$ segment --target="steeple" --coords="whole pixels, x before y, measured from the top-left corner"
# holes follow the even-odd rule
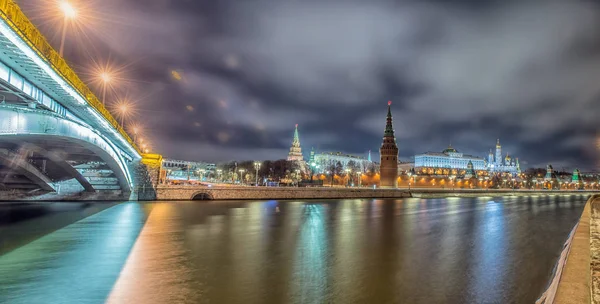
[[[394,131],[392,122],[391,105],[392,101],[388,101],[388,105],[387,120],[384,135],[386,137],[394,137]]]
[[[501,148],[500,143],[498,138],[497,140],[495,157],[495,161],[496,167],[498,167],[502,166],[503,162],[501,150]]]
[[[368,153],[368,161],[371,162],[372,162],[371,154],[371,150],[369,150]]]
[[[292,145],[291,145],[287,160],[290,161],[303,161],[303,155],[302,155],[300,143],[298,131],[298,124],[296,124],[295,127]]]
[[[516,165],[517,174],[520,174],[521,172],[520,164],[519,163],[519,159],[517,158],[515,159],[516,163],[515,165]]]
[[[292,145],[295,147],[300,147],[300,144],[298,130],[298,124],[296,124],[294,134],[293,141]]]
[[[392,122],[391,105],[391,100],[388,103],[388,109],[386,121],[386,125],[384,133],[383,140],[380,150],[380,188],[397,188],[398,170],[398,149],[394,133]]]

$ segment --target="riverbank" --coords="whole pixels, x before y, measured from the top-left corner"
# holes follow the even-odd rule
[[[156,200],[252,200],[257,199],[261,200],[276,199],[332,199],[355,198],[404,198],[408,197],[427,198],[460,197],[505,196],[526,196],[537,195],[541,196],[554,195],[589,195],[599,192],[583,191],[559,191],[535,190],[489,189],[458,189],[454,190],[425,188],[421,189],[383,189],[361,188],[337,188],[323,187],[305,188],[283,187],[209,187],[187,186],[158,186],[156,190]]]
[[[595,303],[600,303],[600,195],[596,194],[589,198],[583,211],[579,221],[574,228],[572,234],[566,242],[561,257],[557,263],[554,276],[548,288],[537,303],[578,304]]]

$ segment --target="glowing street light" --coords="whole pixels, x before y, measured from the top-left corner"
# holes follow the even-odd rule
[[[255,182],[255,186],[258,186],[258,171],[261,166],[261,163],[257,161],[255,161],[254,164],[254,166],[256,170]]]
[[[106,92],[106,88],[109,83],[111,80],[112,79],[110,74],[107,72],[102,72],[99,77],[102,81],[102,102],[104,106],[105,104]]]
[[[76,17],[77,13],[76,9],[67,1],[61,1],[59,5],[60,10],[62,11],[64,15],[62,33],[61,37],[61,41],[59,50],[59,54],[62,58],[63,56],[64,48],[64,44],[66,36],[66,30],[70,19],[74,19]]]
[[[120,119],[120,124],[123,129],[124,127],[124,122],[125,118],[133,114],[134,111],[133,104],[126,100],[120,100],[114,105],[114,109],[119,117]]]
[[[139,144],[137,141],[137,137],[139,132],[141,131],[141,127],[137,125],[133,125],[131,128],[132,132],[133,132],[134,136],[133,140],[135,144]],[[140,143],[144,140],[142,139],[140,139]]]
[[[239,169],[240,175],[240,182],[243,186],[244,183],[243,182],[243,174],[245,171],[245,169]]]
[[[347,186],[350,186],[351,174],[351,169],[347,168],[349,169],[345,169],[346,174],[348,178]]]

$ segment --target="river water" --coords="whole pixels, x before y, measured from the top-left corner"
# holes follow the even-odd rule
[[[554,196],[458,198],[439,199],[359,200],[164,202],[139,203],[135,202],[0,204],[0,303],[372,303],[533,303],[546,287],[563,244],[580,215],[587,197],[583,196]]]

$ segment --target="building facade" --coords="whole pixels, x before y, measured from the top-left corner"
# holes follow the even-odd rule
[[[303,157],[301,148],[300,143],[298,131],[298,124],[296,124],[292,143],[287,159],[289,161],[298,161],[302,162],[303,161]]]
[[[380,188],[397,188],[398,182],[398,149],[394,133],[391,110],[391,100],[388,103],[388,110],[385,129],[382,144],[380,148]]]
[[[487,170],[491,172],[519,174],[521,173],[520,165],[518,159],[519,158],[512,159],[507,152],[506,157],[502,158],[502,149],[498,138],[496,146],[495,157],[491,150],[490,151],[488,157],[487,166]]]
[[[460,169],[467,170],[469,162],[471,162],[474,170],[488,170],[484,159],[479,157],[474,156],[461,153],[452,147],[450,146],[441,152],[429,152],[415,156],[415,163],[414,165],[416,169],[427,168],[437,168]]]
[[[319,172],[323,173],[329,170],[332,165],[334,166],[338,163],[341,164],[343,170],[347,169],[351,169],[357,172],[365,172],[370,168],[368,167],[374,163],[367,158],[346,154],[339,152],[322,152],[314,154],[314,163],[319,166]]]

